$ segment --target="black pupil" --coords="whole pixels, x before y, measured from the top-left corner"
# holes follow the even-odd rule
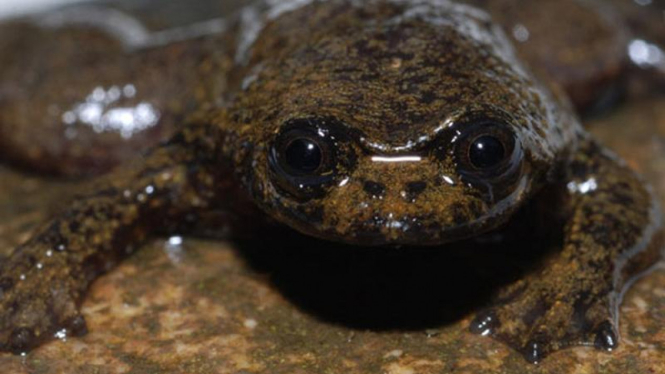
[[[505,149],[501,141],[492,136],[486,135],[476,139],[471,146],[469,155],[471,163],[476,167],[482,169],[490,168],[498,165],[505,159]]]
[[[317,171],[321,165],[323,157],[322,150],[315,140],[305,138],[298,138],[289,143],[285,151],[285,160],[289,167],[300,173],[308,174]]]

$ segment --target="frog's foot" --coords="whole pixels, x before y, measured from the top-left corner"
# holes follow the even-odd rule
[[[614,308],[616,296],[614,292],[606,291],[607,287],[597,288],[598,284],[607,282],[598,282],[594,285],[579,277],[567,278],[567,274],[563,275],[564,284],[552,280],[557,279],[546,276],[521,281],[501,293],[495,306],[479,314],[470,325],[471,331],[483,335],[490,335],[506,343],[521,353],[530,363],[537,363],[550,353],[570,346],[594,346],[598,349],[611,351],[618,347],[618,338]]]
[[[14,261],[10,258],[4,269],[0,271],[0,351],[7,351],[17,354],[22,354],[49,340],[69,336],[80,336],[87,332],[86,324],[78,309],[78,288],[66,269],[62,268],[44,268],[42,264],[37,264],[30,270],[23,272],[17,272],[12,267]]]

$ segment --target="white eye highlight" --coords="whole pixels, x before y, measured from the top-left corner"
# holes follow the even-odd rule
[[[416,162],[420,162],[422,161],[422,157],[418,156],[407,156],[393,157],[373,156],[372,159],[373,162],[392,163]]]

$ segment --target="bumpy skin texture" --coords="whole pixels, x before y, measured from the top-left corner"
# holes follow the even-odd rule
[[[621,301],[622,292],[631,280],[631,274],[641,274],[660,259],[662,249],[665,244],[661,224],[661,213],[651,194],[626,166],[592,139],[583,142],[567,168],[566,186],[559,185],[562,194],[559,201],[566,218],[562,251],[546,261],[541,271],[533,273],[503,290],[497,295],[496,306],[478,315],[471,325],[471,330],[478,333],[494,335],[522,352],[528,361],[537,362],[552,351],[574,345],[592,345],[597,348],[611,351],[618,346],[618,307]]]
[[[577,109],[583,112],[590,111],[603,104],[620,90],[621,78],[628,63],[626,49],[631,33],[622,16],[616,9],[608,6],[606,1],[600,0],[581,1],[577,0],[546,0],[535,2],[522,2],[511,0],[469,0],[470,3],[482,7],[492,14],[495,20],[503,26],[507,34],[514,42],[519,57],[529,65],[540,77],[553,80],[563,87]],[[658,22],[647,22],[654,25]]]
[[[561,250],[545,259],[542,267],[498,293],[496,305],[479,315],[470,328],[479,333],[494,335],[523,353],[530,362],[537,362],[550,353],[570,345],[593,345],[609,351],[618,345],[616,306],[620,303],[622,289],[659,259],[662,242],[660,210],[647,186],[629,169],[582,130],[567,101],[540,84],[518,60],[502,30],[480,9],[442,1],[351,1],[337,0],[303,5],[298,0],[250,7],[229,34],[240,38],[219,38],[227,43],[195,56],[193,65],[211,77],[200,82],[199,109],[172,140],[148,154],[142,161],[124,167],[100,181],[0,265],[0,345],[8,351],[23,352],[50,338],[57,331],[84,332],[84,322],[77,309],[90,283],[134,250],[148,235],[175,228],[201,231],[242,227],[242,219],[220,219],[219,211],[247,217],[256,206],[269,218],[304,234],[353,246],[426,246],[446,251],[446,243],[478,236],[507,225],[516,211],[535,198],[549,197],[557,200],[547,204],[564,223]],[[316,170],[294,173],[289,162],[293,140],[314,139],[320,150]],[[500,162],[483,167],[472,150],[485,135],[501,142]],[[223,92],[214,89],[221,73],[228,89]]]

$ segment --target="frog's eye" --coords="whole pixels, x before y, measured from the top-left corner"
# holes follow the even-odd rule
[[[285,125],[283,130],[277,136],[270,149],[269,160],[273,178],[281,188],[298,197],[307,198],[315,197],[322,192],[322,188],[331,183],[336,173],[337,161],[335,140],[326,129],[317,126],[316,120],[306,119],[291,121]]]
[[[471,143],[469,151],[469,160],[474,167],[478,169],[487,169],[492,168],[502,163],[506,157],[506,149],[502,141],[493,135],[482,135],[478,137]]]
[[[461,173],[470,176],[486,180],[490,180],[504,176],[521,164],[522,150],[515,134],[510,127],[500,122],[492,121],[481,121],[461,126],[461,134],[455,143],[455,158]]]
[[[315,174],[322,167],[324,156],[324,152],[322,147],[319,143],[317,139],[306,137],[296,137],[287,144],[284,148],[283,154],[280,158],[283,164],[283,169],[288,171],[293,175],[308,175]]]

